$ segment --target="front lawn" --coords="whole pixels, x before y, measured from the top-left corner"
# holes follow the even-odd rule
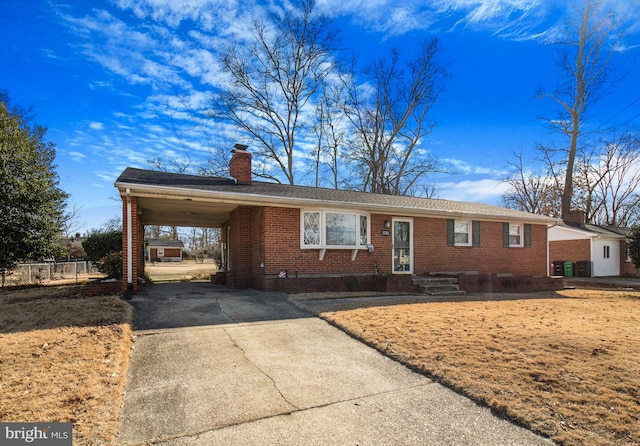
[[[0,293],[0,396],[0,420],[4,422],[73,422],[73,445],[114,445],[131,344],[132,307],[115,296],[80,297],[79,287],[71,286],[29,288],[18,290],[3,289]]]
[[[450,302],[384,306],[320,313],[324,318],[384,353],[490,407],[495,411],[561,444],[572,445],[635,445],[640,443],[640,291],[563,290],[556,298],[497,301]]]

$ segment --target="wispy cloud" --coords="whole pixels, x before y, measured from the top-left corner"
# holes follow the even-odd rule
[[[88,157],[84,154],[76,151],[71,151],[73,152],[68,152],[69,157],[74,161],[77,162],[82,162]]]
[[[440,198],[459,201],[481,202],[491,204],[499,204],[503,195],[509,190],[509,185],[502,181],[491,179],[483,179],[475,181],[471,180],[456,182],[445,182],[437,183],[436,185]]]
[[[93,121],[88,124],[88,125],[90,129],[95,130],[103,130],[104,128],[104,124],[101,122],[97,122]]]

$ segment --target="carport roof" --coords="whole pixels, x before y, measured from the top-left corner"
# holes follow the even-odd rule
[[[280,184],[254,181],[250,184],[237,184],[233,179],[188,175],[139,169],[128,167],[117,179],[115,185],[123,196],[128,188],[132,196],[140,197],[138,201],[143,210],[152,211],[170,213],[172,201],[182,201],[182,205],[176,211],[189,213],[187,209],[190,206],[199,211],[203,210],[204,203],[208,203],[213,213],[214,203],[221,212],[216,218],[217,225],[226,220],[220,220],[238,205],[246,205],[290,207],[302,208],[309,207],[321,207],[358,210],[395,215],[412,216],[437,216],[447,218],[467,218],[516,221],[543,224],[557,224],[557,219],[480,203],[465,202],[437,199],[377,194],[362,192]],[[144,224],[171,224],[150,222],[147,217]],[[154,200],[165,200],[163,204]]]

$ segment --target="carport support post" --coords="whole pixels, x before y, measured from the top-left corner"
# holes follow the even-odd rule
[[[127,216],[127,291],[132,292],[133,290],[133,266],[132,262],[133,258],[132,233],[132,220],[131,197],[131,192],[128,187],[126,190]]]

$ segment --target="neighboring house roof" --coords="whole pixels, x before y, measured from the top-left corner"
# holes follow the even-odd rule
[[[280,184],[254,181],[250,184],[238,184],[232,179],[179,174],[131,168],[127,168],[116,181],[115,185],[123,193],[129,188],[134,195],[149,197],[161,197],[188,200],[192,199],[215,200],[225,204],[300,207],[320,206],[359,209],[381,213],[392,213],[398,215],[436,215],[442,217],[452,217],[503,220],[527,222],[541,224],[553,224],[559,221],[555,218],[479,203],[367,193],[363,192]]]
[[[584,226],[562,223],[550,228],[551,231],[560,230],[582,235],[586,238],[597,237],[607,237],[623,239],[627,238],[628,229],[616,227],[608,227],[599,225],[585,224]]]
[[[184,248],[184,243],[179,240],[173,240],[153,239],[148,239],[148,247],[159,248]]]

